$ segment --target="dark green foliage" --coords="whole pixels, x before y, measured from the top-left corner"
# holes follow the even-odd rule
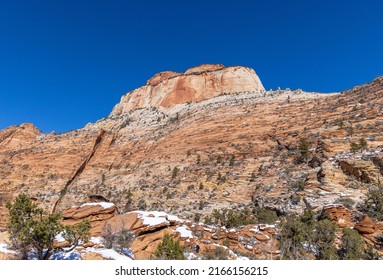
[[[208,220],[208,224],[212,224],[212,223],[227,227],[227,228],[231,228],[249,224],[255,223],[255,218],[252,214],[250,210],[247,208],[240,210],[238,210],[228,209],[225,208],[220,210],[214,209],[210,215],[205,218],[205,224]]]
[[[350,151],[354,153],[360,150],[360,146],[356,143],[352,141],[350,144]]]
[[[381,260],[382,258],[380,254],[372,247],[374,246],[368,245],[367,246],[364,256],[364,260]]]
[[[369,215],[370,217],[379,221],[383,221],[383,191],[382,187],[378,187],[376,188],[371,188],[366,195],[366,197],[363,203],[364,204],[359,205],[359,209],[364,213]]]
[[[233,154],[230,159],[229,166],[234,166],[235,161],[235,157]]]
[[[299,141],[299,145],[300,159],[305,162],[307,162],[309,156],[309,152],[310,146],[309,142],[308,142],[306,137],[301,137]]]
[[[280,243],[281,258],[284,259],[295,259],[293,260],[305,259],[307,254],[306,250],[302,244],[307,240],[307,236],[308,234],[304,225],[297,216],[289,216],[286,220],[282,226],[280,237]]]
[[[281,258],[286,259],[292,259],[296,260],[301,259],[308,259],[314,257],[317,259],[338,259],[337,252],[334,245],[336,226],[334,223],[326,219],[316,220],[312,212],[310,211],[306,211],[300,216],[289,216],[282,225],[280,242]]]
[[[346,260],[359,260],[364,259],[365,255],[365,243],[362,238],[356,230],[345,228],[343,231],[342,246],[339,252],[339,255],[341,259]]]
[[[77,224],[73,226],[64,226],[63,236],[65,240],[69,242],[70,243],[72,247],[69,251],[73,249],[78,245],[79,245],[80,241],[85,242],[87,242],[89,237],[90,223],[89,219],[84,219],[82,222]],[[68,251],[68,249],[65,250]]]
[[[257,211],[256,215],[257,221],[258,223],[269,224],[273,224],[279,219],[277,215],[276,211],[268,209],[261,208]]]
[[[178,167],[174,167],[172,171],[172,179],[176,178],[179,172],[180,171]]]
[[[348,135],[352,137],[354,133],[354,129],[352,123],[347,127],[347,129]]]
[[[197,223],[199,222],[201,218],[201,214],[199,213],[195,213],[194,216],[193,220],[196,224]]]
[[[199,207],[198,208],[199,210],[203,210],[203,209],[207,204],[207,202],[203,200],[200,200],[199,203]]]
[[[199,184],[199,190],[205,189],[204,188],[204,186],[202,182]]]
[[[158,246],[157,249],[154,254],[154,258],[160,260],[184,260],[185,258],[182,247],[180,245],[179,240],[176,241],[167,234],[165,234],[162,240]]]
[[[256,174],[253,172],[251,173],[250,182],[254,182],[256,178]]]
[[[147,205],[144,199],[140,199],[138,202],[138,203],[137,207],[141,210],[145,210],[147,207]],[[168,194],[169,196],[169,193]]]
[[[58,214],[52,214],[44,215],[43,210],[34,203],[31,200],[26,194],[20,194],[13,204],[9,202],[6,204],[9,211],[9,220],[7,226],[7,228],[13,248],[18,252],[20,259],[28,259],[28,252],[35,251],[39,260],[47,260],[54,253],[55,248],[53,246],[56,234],[63,233],[63,237],[70,243],[73,250],[80,240],[87,240],[89,233],[90,226],[89,221],[84,221],[76,226],[63,226],[60,221],[62,217]]]
[[[223,246],[230,247],[230,242],[228,238],[225,238],[223,242],[222,243]]]
[[[336,224],[327,219],[325,219],[314,223],[314,231],[312,234],[312,242],[317,249],[316,256],[317,259],[326,260],[334,260],[338,259],[337,251],[334,245],[335,233],[337,229]]]
[[[363,150],[367,149],[368,145],[366,139],[364,138],[360,138],[359,142],[359,146],[361,150]]]

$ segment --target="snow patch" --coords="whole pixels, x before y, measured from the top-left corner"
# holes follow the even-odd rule
[[[112,249],[102,249],[88,248],[84,251],[90,253],[90,252],[98,254],[107,259],[120,260],[132,260],[130,257],[120,254],[114,250]]]
[[[181,236],[182,237],[189,238],[193,238],[193,235],[189,228],[188,228],[185,226],[180,226],[176,228],[176,232],[179,232]]]
[[[86,203],[81,205],[81,207],[86,206],[100,206],[104,208],[105,209],[111,208],[112,207],[116,205],[114,203],[106,202],[95,202],[93,203]]]
[[[101,237],[91,237],[90,240],[93,244],[97,244],[99,245],[103,244],[103,238]]]
[[[55,236],[55,241],[60,242],[65,242],[66,241],[63,236],[63,233],[62,232],[60,233],[59,234]]]
[[[9,244],[0,244],[0,252],[3,253],[7,254],[10,253],[14,253],[14,251],[7,249],[8,245]]]

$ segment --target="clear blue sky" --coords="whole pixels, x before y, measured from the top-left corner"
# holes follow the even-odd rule
[[[62,132],[82,127],[88,122],[93,122],[107,115],[123,94],[142,85],[155,73],[166,70],[184,71],[188,68],[204,63],[221,63],[228,66],[237,65],[247,66],[255,69],[266,89],[279,87],[324,92],[341,91],[372,80],[383,73],[383,1],[327,1],[278,1],[210,0],[177,1],[173,0],[151,1],[96,1],[67,0],[61,1],[0,0],[0,129],[25,122],[32,122],[44,132]]]

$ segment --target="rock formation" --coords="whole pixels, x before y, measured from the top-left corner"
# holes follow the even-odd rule
[[[9,127],[0,132],[0,230],[5,230],[7,216],[6,201],[12,200],[21,192],[27,193],[48,211],[63,213],[66,223],[74,223],[89,214],[93,223],[93,232],[99,234],[105,221],[112,221],[124,216],[130,217],[127,222],[139,235],[147,230],[138,222],[132,226],[132,221],[142,220],[135,211],[157,211],[175,215],[184,220],[194,220],[197,216],[202,219],[214,210],[223,208],[242,209],[247,206],[255,211],[261,208],[272,210],[281,215],[304,212],[307,208],[319,213],[325,206],[342,204],[352,211],[362,202],[369,187],[382,182],[383,134],[383,77],[378,78],[371,82],[341,93],[325,94],[305,92],[301,90],[283,90],[265,91],[254,70],[243,67],[225,67],[221,65],[203,65],[188,70],[183,73],[162,72],[147,81],[146,85],[125,95],[108,116],[83,128],[60,134],[44,134],[30,124]],[[327,210],[339,224],[342,220],[345,227],[350,225],[348,212],[342,208]],[[350,142],[358,142],[363,137],[367,142],[367,147],[351,152]],[[181,226],[165,218],[164,223],[153,232]],[[262,243],[267,239],[262,232],[250,237]],[[92,203],[114,203],[115,208],[103,208]],[[228,232],[225,236],[234,244],[236,233]],[[305,138],[309,146],[304,152],[301,143]],[[91,204],[83,208],[70,208],[87,202]],[[152,238],[159,241],[161,233]],[[137,248],[145,246],[143,241]]]
[[[224,94],[232,94],[242,92],[256,92],[260,93],[264,91],[263,85],[253,70],[245,67],[225,67],[222,65],[203,65],[189,69],[183,73],[170,72],[170,71],[159,73],[147,81],[146,85],[130,92],[122,97],[120,103],[115,106],[110,116],[120,115],[136,109],[149,107],[162,108],[166,108],[185,103],[192,102],[199,102]]]

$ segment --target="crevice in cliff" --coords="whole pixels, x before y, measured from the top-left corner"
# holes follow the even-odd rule
[[[56,212],[59,205],[63,198],[66,194],[68,189],[77,178],[79,178],[94,155],[96,153],[97,149],[101,143],[105,134],[105,130],[101,130],[98,134],[95,141],[92,149],[90,153],[82,163],[71,178],[68,180],[64,187],[60,192],[60,195],[58,199],[55,203],[52,212],[54,213]]]

